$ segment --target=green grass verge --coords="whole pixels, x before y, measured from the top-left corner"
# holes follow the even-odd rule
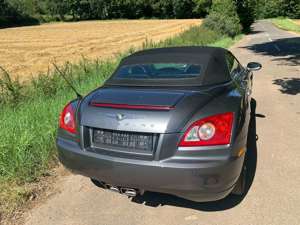
[[[22,84],[17,81],[11,81],[9,75],[3,70],[0,77],[0,185],[0,212],[8,212],[11,207],[7,207],[3,202],[10,202],[10,205],[14,207],[23,202],[28,190],[21,188],[27,183],[35,181],[49,169],[49,162],[56,162],[55,138],[59,115],[64,105],[75,97],[74,93],[70,89],[61,78],[56,71],[41,75],[26,84]],[[83,58],[80,64],[74,65],[68,63],[61,67],[61,68],[82,94],[86,94],[97,87],[101,86],[114,70],[121,59],[123,57],[137,50],[132,48],[127,52],[104,61],[90,61]],[[146,42],[142,45],[142,49],[171,46],[207,45],[227,48],[241,38],[241,36],[232,39],[206,29],[200,26],[196,26],[174,37],[158,43]]]
[[[289,31],[291,31],[300,33],[300,26],[293,21],[292,19],[286,18],[272,18],[274,19],[270,19],[274,25],[281,29]]]

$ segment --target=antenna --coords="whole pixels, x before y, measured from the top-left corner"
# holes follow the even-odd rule
[[[71,83],[66,77],[65,72],[62,72],[54,62],[53,65],[58,72],[63,78],[66,82],[76,94],[78,99],[82,99],[82,96],[75,88]]]

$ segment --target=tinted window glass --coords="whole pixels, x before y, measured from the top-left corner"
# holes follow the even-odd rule
[[[236,77],[241,71],[241,67],[239,63],[236,59],[232,54],[228,53],[226,58],[228,67],[229,69],[230,74],[232,78],[232,79],[236,79]]]
[[[235,58],[234,58],[232,54],[228,53],[227,52],[226,59],[229,71],[230,72],[231,72],[233,67]]]
[[[201,72],[201,65],[192,64],[172,63],[158,63],[156,64],[147,64],[129,65],[123,66],[117,70],[115,74],[114,79],[164,79],[191,78],[195,77],[200,76]]]

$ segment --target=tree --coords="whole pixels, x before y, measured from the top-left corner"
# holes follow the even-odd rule
[[[246,32],[250,30],[251,25],[255,20],[256,14],[255,16],[256,2],[258,1],[254,0],[234,0],[236,1],[237,11],[241,24],[243,28],[243,31],[247,31]]]
[[[255,11],[257,16],[257,18],[269,18],[282,16],[286,17],[295,18],[300,18],[300,0],[258,0]]]
[[[108,11],[107,13],[107,8],[105,2],[105,0],[89,0],[90,14],[90,18],[93,19],[104,19],[107,17]]]
[[[280,12],[281,16],[286,16],[292,18],[300,18],[300,0],[281,0],[280,2],[281,8]]]
[[[0,18],[6,16],[7,15],[8,7],[9,7],[6,1],[2,0],[0,0]]]
[[[239,18],[237,12],[235,2],[232,0],[214,0],[212,6],[212,8],[209,14],[204,21],[204,26],[215,31],[228,36],[233,37],[240,33],[241,31],[241,27]]]
[[[47,7],[48,11],[52,17],[56,17],[54,16],[59,15],[60,19],[63,20],[64,20],[66,13],[67,15],[70,11],[70,4],[69,0],[48,0],[46,4],[47,4]]]
[[[149,18],[153,16],[154,7],[153,6],[151,0],[136,0],[136,8],[137,6],[136,12],[137,18]],[[171,0],[169,0],[164,1],[167,2]],[[155,0],[154,4],[156,2]]]
[[[173,1],[175,0],[164,0],[166,1],[160,0],[149,0],[148,3],[148,8],[151,9],[151,15],[148,14],[147,18],[148,17],[167,18],[174,18],[174,12]],[[145,0],[140,0],[143,1]]]
[[[25,6],[23,1],[18,0],[0,0],[0,27],[14,26],[20,24],[26,25],[25,24],[31,25],[34,24],[38,24],[39,22],[38,20],[30,16],[26,10]]]
[[[212,0],[193,0],[194,6],[193,10],[194,14],[198,17],[204,17],[208,14],[210,9],[212,5]]]
[[[175,18],[191,18],[193,17],[193,13],[194,3],[192,0],[173,0],[173,10]]]

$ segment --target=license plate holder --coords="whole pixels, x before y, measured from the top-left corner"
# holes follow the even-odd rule
[[[134,150],[139,151],[149,152],[153,152],[153,150],[155,146],[155,135],[150,133],[139,133],[133,132],[119,131],[99,129],[93,129],[93,136],[92,134],[93,144],[97,147],[111,147]]]

